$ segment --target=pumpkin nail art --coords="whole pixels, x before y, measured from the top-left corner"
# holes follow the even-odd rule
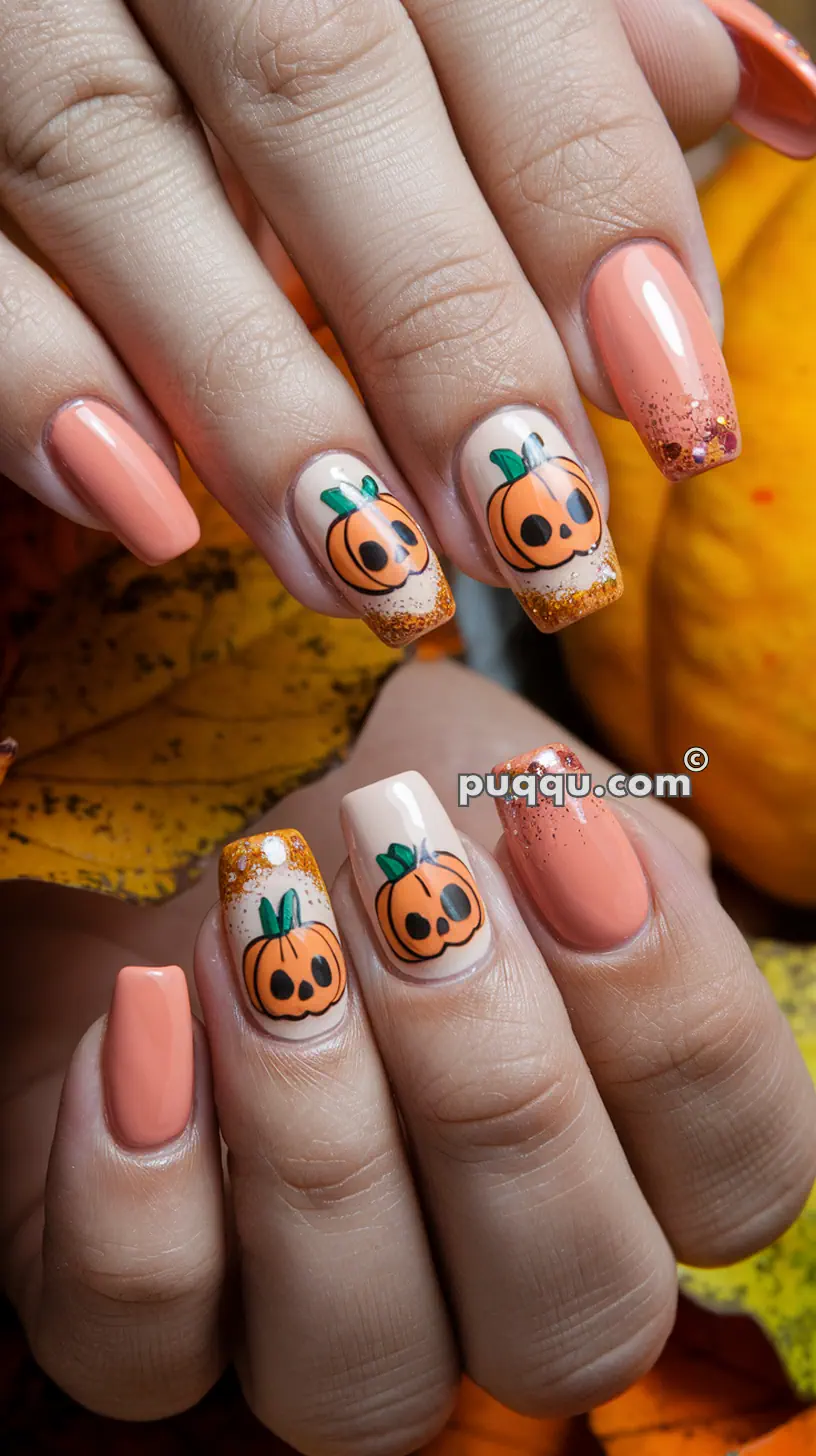
[[[325,566],[334,585],[383,641],[392,646],[403,646],[450,619],[455,610],[451,592],[438,561],[418,523],[363,460],[351,454],[334,452],[318,457],[302,470],[295,484],[293,497],[296,519],[312,549]]]
[[[305,1039],[337,1026],[345,1013],[346,967],[328,892],[308,844],[298,832],[287,828],[238,840],[226,845],[220,860],[220,895],[225,928],[235,967],[251,1007],[268,1031],[292,1039]]]
[[[551,633],[618,599],[623,589],[619,564],[593,485],[563,433],[547,415],[532,407],[515,407],[499,411],[472,429],[461,450],[459,464],[462,483],[479,518],[485,523],[488,539],[498,567],[536,627]]]
[[[411,979],[445,979],[473,966],[485,953],[492,939],[484,905],[463,845],[435,794],[421,775],[410,770],[351,793],[342,800],[341,816],[355,878],[376,934],[392,966]]]

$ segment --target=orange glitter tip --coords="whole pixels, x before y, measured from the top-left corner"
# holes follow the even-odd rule
[[[289,873],[302,875],[313,884],[316,890],[328,897],[326,886],[314,856],[306,840],[299,831],[292,829],[276,829],[268,832],[232,841],[222,849],[219,864],[219,889],[222,902],[226,904],[248,893],[271,874]]]

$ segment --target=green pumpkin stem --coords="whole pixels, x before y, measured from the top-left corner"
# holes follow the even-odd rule
[[[379,494],[379,487],[375,479],[371,475],[367,475],[362,478],[361,487],[362,493],[370,498],[376,499]]]
[[[380,488],[373,476],[365,475],[359,487],[348,481],[321,491],[320,500],[341,517],[349,516],[378,498]]]
[[[387,852],[376,856],[376,861],[388,881],[395,882],[411,872],[416,866],[418,858],[416,849],[397,843],[391,843]]]
[[[278,918],[272,905],[266,897],[260,901],[259,914],[263,935],[269,938],[279,938],[281,934]]]
[[[301,927],[301,913],[298,893],[293,889],[289,889],[283,896],[276,912],[270,901],[265,897],[260,900],[259,915],[263,935],[271,939],[278,939],[289,934],[292,930]]]

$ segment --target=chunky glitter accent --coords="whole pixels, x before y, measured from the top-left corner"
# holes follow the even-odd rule
[[[275,830],[233,841],[222,849],[219,866],[219,885],[221,901],[225,906],[244,895],[254,882],[285,865],[290,872],[300,873],[310,880],[317,892],[328,898],[326,886],[310,848],[299,831],[289,829]]]
[[[400,610],[387,612],[370,607],[365,610],[365,621],[382,641],[388,646],[397,649],[408,645],[451,619],[455,611],[454,600],[447,581],[440,569],[438,576],[436,596],[432,608],[420,611],[408,611]]]
[[[622,576],[616,552],[607,535],[607,546],[599,548],[596,578],[584,585],[568,583],[546,592],[532,588],[522,588],[517,591],[518,598],[524,610],[540,631],[547,633],[556,632],[590,614],[617,601],[623,593]],[[584,563],[590,558],[580,558]]]

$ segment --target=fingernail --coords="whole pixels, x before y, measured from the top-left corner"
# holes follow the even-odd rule
[[[565,436],[546,414],[532,407],[503,408],[476,426],[464,440],[458,463],[462,483],[479,520],[483,521],[497,566],[529,616],[541,631],[553,632],[620,598],[623,588],[617,556],[597,498],[587,474]]]
[[[495,800],[513,864],[538,909],[557,938],[579,949],[609,950],[632,937],[642,926],[649,912],[649,890],[638,858],[616,815],[590,791],[585,797],[579,790],[590,782],[578,757],[562,744],[553,744],[503,763],[493,770],[494,776],[508,775],[508,797]],[[513,794],[513,781],[520,775],[533,776],[536,793],[533,806],[527,800],[528,783],[517,784]]]
[[[103,1074],[109,1120],[117,1140],[131,1149],[142,1150],[157,1148],[179,1135],[186,1127],[192,1108],[194,1080],[193,1029],[186,978],[179,966],[151,967],[127,966],[118,973],[107,1024],[103,1052]]]
[[[305,1040],[338,1027],[346,1011],[346,966],[328,893],[313,854],[304,838],[296,830],[285,829],[237,840],[225,846],[220,859],[220,895],[224,925],[236,974],[254,1015],[266,1030],[284,1039]]]
[[[194,546],[199,538],[199,525],[194,512],[166,465],[133,427],[114,408],[95,400],[76,400],[61,407],[52,418],[45,432],[46,449],[62,478],[84,504],[96,514],[134,555],[151,566],[164,563]]]
[[[764,11],[748,0],[705,0],[709,7],[726,27],[734,43],[740,61],[741,81],[738,99],[730,120],[749,135],[763,141],[779,152],[795,159],[808,159],[816,155],[816,66],[808,53],[795,37]]]
[[[301,471],[295,483],[293,494],[295,517],[309,545],[337,589],[383,642],[394,647],[406,645],[453,617],[455,608],[450,589],[436,556],[417,522],[361,457],[333,451],[316,458]]]
[[[449,818],[427,781],[418,773],[410,770],[347,794],[341,804],[341,821],[348,845],[353,873],[377,938],[389,963],[407,977],[424,980],[447,978],[472,967],[483,957],[491,942],[489,923],[468,856]]]
[[[671,480],[681,480],[737,458],[741,445],[735,405],[725,361],[701,299],[677,258],[664,245],[648,241],[638,241],[618,246],[603,259],[592,278],[587,295],[588,318],[600,357],[622,408],[662,473]]]

